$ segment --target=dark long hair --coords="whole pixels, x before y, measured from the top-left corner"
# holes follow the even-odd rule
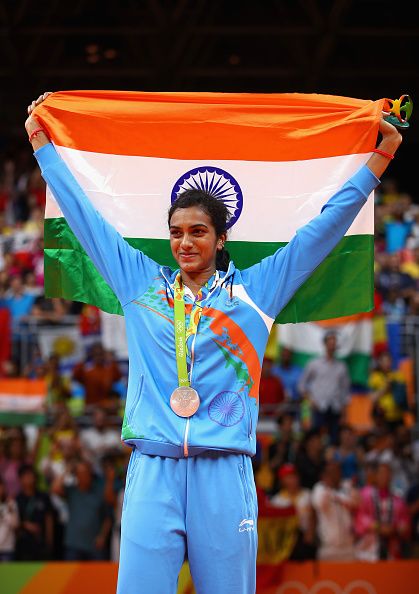
[[[227,232],[227,226],[230,216],[229,210],[223,202],[204,190],[198,189],[190,189],[181,193],[178,197],[172,204],[168,212],[168,222],[169,228],[172,216],[177,209],[197,206],[210,217],[213,226],[218,237]],[[230,255],[224,247],[216,253],[216,267],[218,270],[227,271],[230,260]]]

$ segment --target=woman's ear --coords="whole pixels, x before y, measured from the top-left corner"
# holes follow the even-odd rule
[[[217,249],[219,250],[223,249],[225,243],[227,238],[227,234],[226,233],[222,233],[219,237],[217,241]]]

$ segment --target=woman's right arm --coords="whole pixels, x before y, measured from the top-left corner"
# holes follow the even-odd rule
[[[158,264],[128,244],[112,225],[108,223],[94,207],[64,162],[58,154],[44,131],[37,132],[31,139],[31,134],[41,127],[32,113],[33,108],[46,98],[44,94],[28,108],[30,114],[25,124],[37,160],[44,178],[61,209],[68,224],[100,273],[116,294],[122,307],[146,290],[149,282],[158,272]]]

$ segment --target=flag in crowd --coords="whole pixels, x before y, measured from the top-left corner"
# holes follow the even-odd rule
[[[42,425],[45,421],[45,417],[47,398],[46,380],[40,379],[12,378],[14,379],[0,379],[0,425],[6,425],[10,426],[17,425],[33,424]]]
[[[336,333],[337,343],[337,357],[345,361],[348,366],[352,383],[356,385],[366,386],[371,365],[371,359],[373,351],[373,327],[372,323],[373,317],[372,313],[366,313],[318,322],[310,322],[298,324],[284,324],[279,327],[278,339],[281,347],[286,347],[292,350],[294,363],[302,367],[311,359],[323,356],[325,352],[324,337],[327,331],[332,331]]]
[[[228,248],[237,266],[243,268],[259,261],[290,241],[297,229],[319,214],[323,205],[369,157],[376,141],[383,100],[369,101],[344,97],[314,94],[147,93],[110,91],[68,91],[54,93],[36,109],[36,116],[47,130],[57,149],[98,211],[134,246],[161,263],[172,265],[167,226],[167,212],[171,202],[184,190],[199,186],[227,203],[231,215]],[[326,319],[371,310],[373,306],[373,200],[370,199],[356,218],[343,239],[281,313],[277,321],[284,323]],[[122,313],[121,307],[112,291],[98,273],[68,226],[52,195],[48,192],[45,225],[45,283],[47,296],[60,296],[93,304],[110,313]]]

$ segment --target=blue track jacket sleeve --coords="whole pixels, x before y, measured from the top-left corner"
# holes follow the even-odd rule
[[[94,207],[68,168],[51,143],[37,150],[34,154],[41,169],[42,175],[51,190],[61,209],[71,229],[93,262],[97,269],[116,294],[122,307],[143,293],[147,288],[151,279],[158,274],[159,267],[157,263],[146,256],[140,251],[129,245],[113,226],[106,221]]]
[[[298,289],[307,279],[344,236],[369,196],[380,181],[365,164],[342,187],[323,207],[320,214],[304,226],[297,230],[296,234],[288,244],[252,267],[242,271],[242,277],[247,293],[263,312],[271,318],[275,318],[290,300]]]

